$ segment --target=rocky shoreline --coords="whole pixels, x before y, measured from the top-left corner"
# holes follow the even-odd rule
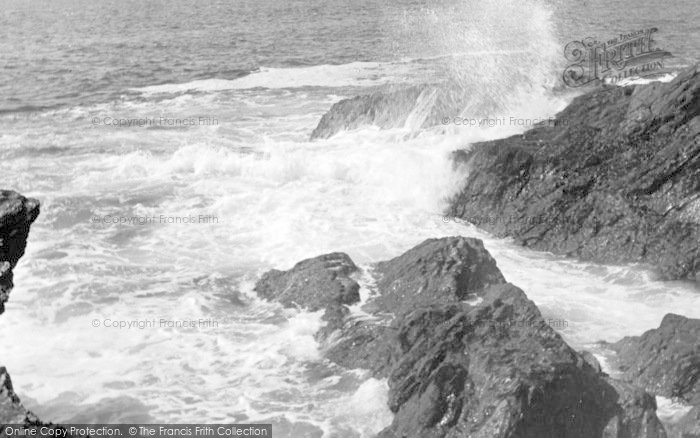
[[[13,287],[13,269],[24,254],[31,225],[39,215],[40,207],[38,200],[25,197],[13,191],[1,190],[0,195],[0,313],[4,313],[6,303]],[[24,424],[29,428],[42,424],[34,414],[24,408],[14,390],[10,376],[4,366],[0,366],[0,425],[11,424]],[[4,432],[0,429],[0,437],[4,436]]]
[[[700,69],[697,65],[682,72],[672,82],[623,87],[604,87],[578,97],[547,126],[540,126],[521,135],[473,145],[470,149],[456,152],[453,157],[456,165],[467,166],[469,172],[462,189],[451,201],[449,214],[472,222],[499,237],[512,237],[520,244],[530,248],[602,263],[640,263],[656,271],[662,279],[682,279],[700,282],[700,137]]]
[[[4,313],[4,306],[13,287],[13,274],[12,270],[24,253],[31,224],[35,221],[39,214],[40,209],[38,200],[24,197],[14,191],[0,190],[0,314]]]
[[[517,136],[477,144],[453,154],[454,165],[469,168],[462,190],[450,201],[449,215],[471,222],[499,237],[512,237],[522,246],[602,263],[638,263],[658,273],[660,279],[700,281],[700,65],[696,65],[680,73],[672,82],[622,87],[600,87],[577,98],[551,122]],[[511,404],[499,413],[501,430],[483,420],[495,413],[480,404],[485,391],[471,379],[493,382],[467,358],[453,353],[460,350],[487,358],[501,349],[515,355],[529,344],[542,342],[543,331],[512,332],[517,324],[502,324],[500,312],[487,303],[504,302],[492,289],[505,282],[489,256],[477,264],[474,254],[464,253],[446,265],[472,264],[471,273],[484,280],[466,286],[461,276],[440,269],[446,252],[460,253],[449,240],[441,243],[427,241],[395,260],[378,264],[372,268],[377,278],[377,295],[362,307],[373,318],[361,320],[348,315],[347,302],[337,301],[325,310],[326,327],[319,334],[327,358],[344,366],[365,368],[390,379],[392,411],[396,413],[394,424],[379,436],[633,436],[667,436],[656,425],[652,394],[686,402],[695,407],[678,423],[667,425],[668,437],[700,437],[700,404],[697,393],[700,382],[699,321],[668,314],[659,328],[636,338],[627,338],[608,346],[619,354],[621,379],[612,380],[589,353],[571,353],[592,367],[569,368],[568,379],[592,379],[586,385],[610,385],[623,402],[610,410],[627,415],[627,407],[636,406],[636,415],[584,431],[569,425],[549,433],[523,419],[533,415],[525,402]],[[443,87],[435,85],[363,96],[337,102],[323,117],[310,138],[327,138],[340,131],[371,124],[384,129],[405,126],[413,110],[428,94],[437,95]],[[443,104],[432,103],[422,126],[436,125],[439,117],[454,115],[459,102],[435,99]],[[490,339],[495,350],[483,352],[467,335],[477,333]],[[335,255],[352,268],[342,273],[345,285],[356,268],[347,255]],[[513,293],[521,311],[532,304],[521,291]],[[265,276],[259,284],[265,298],[275,297]],[[529,314],[531,325],[543,326],[536,307]],[[515,347],[498,344],[517,335],[525,337]],[[431,265],[442,274],[437,280],[426,265],[431,258],[442,261]],[[313,308],[300,290],[296,304],[307,309]],[[549,348],[567,348],[560,338],[547,344]],[[504,367],[513,371],[528,361],[517,360]],[[486,316],[492,331],[481,331],[484,321],[474,315]],[[587,418],[587,424],[604,424],[606,418]],[[556,410],[547,416],[550,426],[558,421]],[[566,392],[547,396],[566,400]],[[296,267],[281,276],[295,276]],[[593,414],[585,409],[573,417]],[[471,242],[467,246],[479,248],[481,243]],[[494,393],[509,393],[501,387]],[[554,356],[571,366],[562,356]],[[454,378],[441,378],[443,372]]]
[[[500,237],[512,237],[521,245],[534,249],[602,263],[640,263],[657,272],[661,279],[700,281],[700,159],[700,65],[682,71],[672,82],[622,87],[603,86],[576,98],[555,118],[520,135],[479,143],[453,154],[453,162],[470,170],[460,192],[451,199],[448,214],[472,223]],[[409,123],[422,127],[432,127],[463,112],[466,97],[454,84],[439,83],[365,95],[339,101],[323,116],[311,135],[311,139],[328,138],[341,131],[371,125],[384,129],[402,127]],[[485,101],[481,110],[485,114],[498,107],[495,102]],[[421,120],[411,120],[418,108],[424,116]]]

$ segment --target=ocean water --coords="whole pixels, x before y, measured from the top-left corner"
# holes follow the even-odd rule
[[[388,130],[367,127],[310,143],[309,135],[325,111],[341,98],[444,78],[458,81],[470,103],[460,117],[503,117],[524,120],[553,116],[579,92],[559,86],[566,42],[588,36],[608,37],[657,26],[657,45],[675,54],[666,64],[672,72],[699,60],[700,10],[694,0],[656,1],[417,1],[224,0],[163,2],[62,0],[25,2],[0,0],[0,185],[42,200],[42,213],[32,229],[26,254],[15,271],[15,288],[0,323],[0,362],[9,368],[22,401],[45,420],[61,422],[271,422],[278,437],[371,437],[391,422],[386,383],[360,370],[345,371],[323,360],[312,335],[321,325],[320,316],[260,301],[251,290],[257,278],[269,268],[288,269],[299,260],[332,251],[345,251],[362,267],[395,256],[430,237],[462,235],[482,238],[508,280],[524,289],[547,317],[567,322],[559,331],[574,347],[594,349],[596,340],[612,341],[656,327],[668,311],[700,318],[700,293],[693,284],[659,281],[639,266],[601,266],[525,250],[443,215],[447,197],[458,189],[464,171],[453,167],[448,154],[474,142],[519,133],[528,127],[517,123],[488,127],[442,126],[420,130],[420,107],[404,128]],[[365,297],[374,284],[367,269],[359,278]]]

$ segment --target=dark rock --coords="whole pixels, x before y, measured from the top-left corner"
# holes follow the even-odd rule
[[[30,226],[39,215],[39,203],[36,199],[26,198],[15,192],[6,190],[0,190],[0,313],[4,313],[4,304],[7,300],[13,287],[13,275],[12,270],[24,253]],[[11,379],[5,367],[0,365],[0,425],[12,424],[25,426],[25,429],[34,429],[42,424],[37,417],[23,406],[13,387]],[[0,428],[0,438],[7,436],[3,428]]]
[[[450,237],[442,239],[429,239],[394,259],[376,264],[374,271],[379,277],[377,284],[379,295],[365,308],[370,308],[374,311],[397,314],[404,314],[412,309],[434,304],[458,302],[470,298],[474,298],[489,285],[505,283],[505,279],[498,268],[495,261],[484,247],[481,240],[461,237]]]
[[[39,214],[39,203],[36,199],[26,198],[15,192],[6,190],[0,190],[0,314],[4,312],[4,304],[8,299],[13,286],[13,274],[12,270],[16,265],[19,259],[23,256],[30,227]]]
[[[620,88],[606,87],[578,97],[548,126],[539,126],[523,134],[500,140],[475,144],[470,150],[454,153],[455,162],[471,169],[462,189],[451,201],[450,214],[468,220],[500,237],[510,236],[527,247],[605,263],[641,262],[654,267],[663,279],[683,279],[700,280],[700,105],[700,76],[696,66],[683,72],[671,82]]]
[[[305,310],[313,312],[326,309],[322,318],[326,322],[326,326],[315,336],[322,341],[343,325],[344,320],[349,313],[347,306],[360,302],[359,284],[349,276],[359,270],[349,256],[343,253],[332,253],[301,261],[288,271],[272,270],[264,274],[256,284],[254,291],[261,297],[268,300],[280,302],[286,307],[299,307]]]
[[[9,294],[13,287],[13,269],[24,254],[31,224],[35,221],[40,211],[38,200],[26,198],[16,192],[7,190],[0,190],[0,314],[4,312],[4,303],[9,299]],[[35,415],[24,407],[14,390],[10,376],[4,366],[0,366],[0,426],[11,425],[17,425],[23,429],[20,433],[36,436],[40,436],[39,428],[62,429],[61,426],[41,422]],[[6,433],[5,427],[0,427],[0,438],[11,436]]]
[[[662,438],[667,436],[665,429],[655,413],[657,407],[654,397],[638,387],[609,378],[604,380],[612,387],[619,396],[611,410],[615,414],[608,422],[602,436],[603,438],[624,437],[657,437]]]
[[[342,253],[331,253],[299,262],[291,269],[287,271],[272,270],[264,274],[253,289],[262,298],[279,302],[287,307],[300,307],[313,312],[332,306],[353,304],[359,302],[359,285],[348,276],[357,271],[357,267],[347,255]]]
[[[392,337],[397,329],[389,324],[394,316],[400,317],[414,309],[437,304],[457,303],[469,299],[478,299],[481,292],[489,285],[506,283],[494,260],[478,239],[459,237],[450,237],[441,239],[428,239],[400,256],[374,265],[373,272],[377,277],[377,294],[362,308],[374,316],[367,319],[352,319],[343,323],[327,324],[324,334],[342,327],[342,335],[329,340],[326,356],[335,362],[349,368],[363,368],[371,370],[377,375],[385,376],[389,371]]]
[[[322,336],[325,356],[342,366],[368,368],[378,377],[389,377],[389,407],[395,414],[392,425],[379,434],[384,438],[441,438],[445,437],[536,438],[664,438],[665,432],[655,413],[656,406],[653,397],[627,383],[613,381],[605,376],[584,357],[571,349],[545,321],[536,307],[521,290],[506,282],[480,240],[457,237],[427,240],[398,258],[375,265],[374,270],[380,277],[377,282],[377,295],[363,308],[369,315],[359,316],[338,309],[336,277],[317,273],[329,268],[314,270],[315,274],[330,280],[330,285],[324,288],[319,282],[269,281],[285,275],[291,279],[293,270],[268,276],[261,289],[266,296],[283,298],[290,282],[300,287],[311,283],[310,293],[294,292],[294,303],[303,301],[308,308],[318,308],[305,300],[317,298],[327,306],[326,319],[333,322],[333,328]],[[355,266],[343,256],[343,266]]]
[[[476,306],[461,303],[434,306],[416,310],[398,323],[396,359],[389,379],[390,391],[390,407],[396,414],[392,425],[379,437],[539,437],[665,437],[664,429],[656,417],[654,399],[647,394],[624,385],[614,386],[563,341],[559,335],[545,323],[536,307],[521,290],[509,284],[491,286],[483,294],[484,301]]]
[[[679,398],[695,406],[700,406],[700,319],[692,319],[673,314],[667,314],[663,319],[659,328],[647,331],[643,335],[635,337],[627,337],[609,346],[618,353],[617,359],[625,380],[645,388],[651,393],[669,398]]]
[[[347,368],[354,369],[360,368],[370,370],[374,376],[386,377],[391,369],[393,349],[393,344],[396,328],[390,325],[390,321],[377,318],[375,319],[349,319],[325,332],[332,334],[325,337],[324,356],[335,363]]]

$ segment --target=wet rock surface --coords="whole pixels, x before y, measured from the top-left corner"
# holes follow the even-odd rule
[[[623,374],[623,379],[646,388],[649,392],[669,398],[678,398],[690,404],[700,406],[700,319],[693,319],[673,314],[667,314],[657,329],[650,330],[639,336],[625,338],[609,346],[617,352],[620,370]]]
[[[264,274],[262,278],[257,282],[254,290],[262,298],[278,301],[287,307],[293,307],[298,306],[312,312],[331,306],[353,304],[359,301],[359,284],[349,276],[358,270],[354,263],[346,254],[338,253],[332,253],[301,261],[288,271],[272,270]]]
[[[474,223],[500,237],[512,237],[523,246],[603,263],[639,262],[654,268],[663,279],[681,279],[700,280],[700,107],[700,77],[697,65],[679,74],[672,82],[624,87],[606,87],[578,97],[547,126],[539,126],[523,134],[499,140],[474,144],[470,149],[454,153],[455,165],[468,166],[469,172],[462,189],[451,201],[450,214]]]
[[[391,260],[378,263],[374,266],[374,272],[378,278],[377,287],[379,293],[366,307],[375,312],[393,313],[398,315],[403,314],[413,309],[435,304],[459,302],[463,300],[478,298],[478,294],[490,285],[505,283],[505,279],[498,268],[496,262],[478,239],[457,237],[450,237],[442,239],[428,239],[404,254]]]
[[[254,290],[261,298],[279,302],[286,307],[296,307],[312,312],[324,310],[323,319],[327,324],[322,331],[317,334],[317,338],[324,338],[342,325],[345,318],[349,313],[348,305],[360,302],[359,284],[349,276],[359,270],[350,257],[342,253],[331,253],[301,261],[288,271],[271,270],[264,274],[256,284]]]
[[[378,435],[383,438],[454,437],[630,437],[666,437],[665,432],[655,413],[656,406],[653,397],[628,383],[614,381],[589,364],[590,360],[571,349],[545,321],[536,306],[520,289],[506,282],[480,240],[458,237],[427,240],[401,256],[370,267],[377,280],[373,296],[362,306],[363,315],[345,313],[334,320],[334,326],[321,337],[325,357],[345,367],[370,369],[375,376],[387,378],[389,386],[389,407],[395,414],[393,423]],[[329,295],[319,301],[329,308],[336,308],[338,288],[331,284],[326,290]],[[285,296],[270,289],[271,283],[263,276],[261,288],[268,297]],[[308,283],[313,285],[311,297],[318,297],[321,283],[309,278]],[[329,273],[319,273],[319,278],[332,278]],[[295,276],[293,269],[286,273],[287,279]],[[288,282],[273,283],[285,286]]]
[[[621,379],[646,389],[649,393],[691,405],[695,407],[677,423],[667,424],[670,438],[700,438],[700,319],[693,319],[673,314],[666,314],[658,328],[650,330],[640,336],[628,337],[607,346],[615,351],[618,370],[622,373]]]
[[[664,429],[656,417],[654,399],[642,390],[607,379],[565,343],[557,333],[545,323],[534,304],[516,286],[505,284],[489,288],[483,295],[484,301],[476,306],[465,304],[442,305],[416,310],[397,324],[395,360],[389,377],[390,407],[396,414],[392,426],[382,433],[380,437],[459,437],[464,436],[487,437],[664,437]]]
[[[383,129],[409,127],[416,129],[442,125],[446,117],[450,120],[462,113],[468,105],[474,106],[474,101],[478,101],[480,111],[486,114],[499,104],[484,93],[466,92],[457,83],[449,82],[411,86],[388,91],[379,91],[374,93],[341,100],[333,105],[321,119],[311,135],[311,139],[329,138],[342,131],[347,131],[366,126],[375,126]]]
[[[23,255],[25,249],[30,227],[39,214],[39,203],[36,199],[26,198],[14,191],[0,190],[0,314],[4,312],[4,306],[13,287],[13,274],[12,270]]]
[[[8,299],[13,286],[13,270],[24,253],[31,224],[35,221],[39,214],[39,203],[36,199],[27,198],[13,191],[5,190],[0,190],[0,313],[5,312],[4,304]],[[23,425],[28,429],[32,429],[43,424],[34,414],[25,409],[14,390],[10,376],[5,366],[0,366],[0,425],[14,424]],[[0,437],[8,436],[0,427]]]

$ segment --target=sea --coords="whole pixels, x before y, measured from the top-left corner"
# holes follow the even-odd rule
[[[467,171],[454,167],[449,154],[477,142],[522,133],[536,120],[552,117],[583,91],[561,84],[567,43],[591,37],[601,41],[655,27],[654,44],[671,53],[658,80],[670,81],[679,70],[700,61],[700,4],[693,0],[125,0],[0,0],[0,186],[41,200],[41,214],[31,229],[26,253],[15,270],[15,286],[0,322],[0,363],[8,368],[19,396],[44,421],[83,423],[271,423],[276,437],[372,437],[391,423],[387,382],[361,370],[344,370],[324,360],[314,334],[322,324],[320,315],[259,300],[252,288],[267,269],[288,269],[302,259],[334,251],[346,252],[364,271],[358,276],[364,300],[374,291],[371,263],[395,257],[428,238],[459,235],[482,238],[507,280],[521,287],[572,346],[606,357],[597,341],[612,341],[656,327],[667,312],[700,318],[700,292],[693,283],[659,281],[653,273],[638,265],[599,265],[528,250],[443,214],[450,196],[458,191]],[[414,118],[399,128],[365,126],[311,142],[310,135],[324,113],[340,99],[432,82],[438,79],[457,81],[468,103],[460,114],[448,114],[448,124],[424,127]],[[456,117],[505,119],[493,126],[454,123]],[[666,400],[667,416],[684,408]],[[627,83],[647,83],[650,78],[630,78]]]

